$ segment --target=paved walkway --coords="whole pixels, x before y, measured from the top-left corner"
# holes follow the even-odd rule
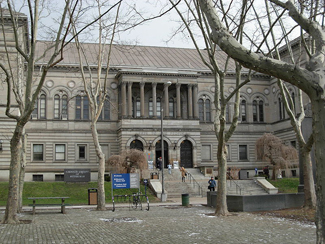
[[[56,244],[75,243],[145,243],[175,243],[179,244],[204,243],[225,243],[229,244],[236,243],[316,243],[315,226],[285,219],[263,216],[251,213],[236,213],[232,216],[224,217],[217,217],[213,216],[214,209],[201,205],[206,203],[206,198],[190,198],[190,207],[181,207],[181,198],[166,203],[155,203],[150,205],[150,210],[129,210],[126,204],[117,205],[116,211],[95,211],[94,206],[76,206],[67,209],[67,214],[61,214],[58,209],[36,209],[36,214],[33,216],[29,207],[24,208],[24,213],[18,217],[23,220],[32,220],[31,224],[9,225],[0,225],[0,243],[17,243],[21,244],[28,243]],[[1,209],[0,218],[2,219],[5,212]],[[107,205],[110,210],[113,205]]]

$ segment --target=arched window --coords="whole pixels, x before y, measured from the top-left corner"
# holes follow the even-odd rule
[[[83,99],[83,114],[82,118],[85,120],[89,120],[89,101],[87,96],[84,96]]]
[[[204,121],[204,103],[203,99],[199,99],[198,103],[199,115],[199,119],[200,121]]]
[[[109,97],[106,97],[105,101],[104,102],[103,107],[101,111],[101,113],[98,119],[99,120],[109,120],[110,118],[110,106]],[[97,103],[99,103],[99,97],[97,100]]]
[[[173,98],[169,98],[169,117],[174,118],[175,117],[174,110],[174,99]]]
[[[295,115],[296,111],[295,98],[295,93],[293,92],[292,91],[291,96],[293,107],[293,109],[290,105],[290,107],[294,113]]]
[[[40,97],[40,105],[39,103],[40,111],[40,117],[41,119],[45,119],[46,117],[46,95],[44,94],[43,93]]]
[[[278,100],[279,104],[279,116],[280,120],[284,120],[285,118],[285,110],[284,103],[283,103],[281,98],[279,96]]]
[[[210,122],[211,120],[211,106],[210,101],[211,100],[207,99],[205,101],[205,121]]]
[[[230,105],[228,104],[226,104],[226,108],[225,115],[226,122],[230,122],[230,110],[229,112],[230,108],[229,109]]]
[[[31,116],[31,119],[46,119],[46,96],[45,94],[41,94],[39,98],[35,101],[34,109]]]
[[[76,111],[75,118],[77,120],[81,120],[81,96],[76,96],[76,106],[75,113]]]
[[[66,120],[67,118],[68,113],[67,110],[67,106],[68,100],[67,95],[59,96],[61,95],[57,94],[54,97],[54,119],[59,119]]]
[[[136,139],[137,140],[133,140],[130,145],[130,149],[135,149],[143,151],[143,144],[140,140]]]
[[[242,122],[246,122],[247,121],[246,112],[246,100],[242,100],[241,103],[240,109],[241,115],[241,120]]]
[[[204,96],[198,100],[199,117],[200,121],[204,121],[209,122],[211,121],[211,104],[210,99],[209,99],[205,96]]]
[[[88,97],[86,96],[80,97],[82,96],[78,96],[80,95],[76,96],[76,108],[75,113],[76,111],[75,118],[77,120],[89,120],[89,104]]]
[[[59,95],[55,95],[54,98],[54,117],[55,119],[59,119],[60,117],[60,97]]]
[[[262,100],[259,101],[259,107],[258,105],[259,111],[259,120],[260,122],[264,122],[264,104]]]
[[[253,122],[264,122],[264,104],[262,100],[254,100],[253,103]]]

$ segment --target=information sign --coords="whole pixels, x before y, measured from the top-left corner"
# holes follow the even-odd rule
[[[135,188],[139,188],[139,174],[135,173],[130,173],[132,174],[112,174],[112,183],[113,189],[122,189]]]

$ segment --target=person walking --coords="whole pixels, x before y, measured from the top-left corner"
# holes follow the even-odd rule
[[[216,182],[212,176],[211,178],[208,182],[209,186],[207,187],[211,190],[209,191],[215,191],[216,183]]]
[[[182,178],[182,182],[185,182],[185,176],[187,176],[187,172],[184,167],[181,167],[180,169]]]

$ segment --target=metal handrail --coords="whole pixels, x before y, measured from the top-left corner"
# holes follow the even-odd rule
[[[190,181],[190,183],[191,185],[193,181],[193,186],[194,190],[196,185],[198,187],[199,195],[201,195],[203,198],[203,194],[204,192],[202,188],[202,187],[188,171],[187,174],[187,175]]]
[[[244,189],[240,187],[237,183],[237,181],[236,183],[234,178],[233,180],[233,178],[230,174],[228,171],[227,174],[229,176],[230,182],[230,187],[232,182],[236,185],[236,193],[238,193],[238,187],[239,189],[239,195],[243,194],[242,193],[242,189],[243,191]]]

